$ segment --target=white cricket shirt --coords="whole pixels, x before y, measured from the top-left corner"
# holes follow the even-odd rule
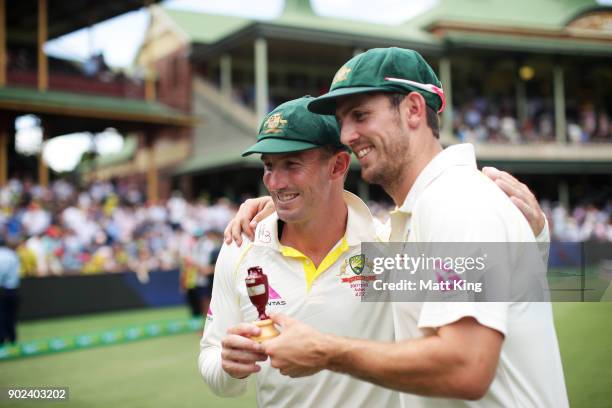
[[[374,277],[351,267],[350,257],[360,255],[361,241],[376,241],[376,233],[373,219],[366,205],[355,195],[345,192],[344,198],[348,208],[347,230],[345,234],[316,269],[308,258],[295,249],[281,245],[278,240],[278,217],[274,214],[262,221],[257,227],[254,242],[238,247],[234,244],[222,248],[215,271],[211,309],[202,339],[199,360],[200,373],[216,394],[230,396],[238,395],[246,390],[247,380],[232,379],[221,367],[221,342],[228,328],[241,322],[257,320],[256,308],[251,304],[246,291],[245,278],[249,267],[260,266],[269,279],[269,299],[266,312],[280,312],[297,319],[324,333],[384,341],[394,341],[393,316],[390,303],[367,303],[360,300],[366,285],[370,284]],[[261,363],[261,371],[256,374],[258,405],[264,407],[345,407],[399,406],[399,393],[344,375],[325,370],[309,377],[295,379],[281,375],[277,369],[272,368],[268,361]]]
[[[508,302],[477,303],[473,302],[429,302],[425,303],[393,303],[395,331],[398,340],[422,337],[434,329],[457,321],[464,317],[473,317],[481,324],[504,334],[500,359],[495,378],[486,395],[478,401],[469,401],[420,397],[401,393],[402,406],[409,408],[418,407],[548,407],[562,408],[569,406],[561,361],[550,303]],[[469,144],[449,146],[434,158],[419,175],[402,206],[390,215],[391,241],[422,242],[533,242],[535,238],[526,220],[520,211],[494,183],[477,169],[473,146]],[[548,233],[545,227],[546,232],[537,239],[548,240]]]

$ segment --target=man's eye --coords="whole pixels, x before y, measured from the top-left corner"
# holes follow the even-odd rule
[[[364,112],[359,111],[355,111],[353,114],[355,120],[359,121],[364,119],[366,115]]]

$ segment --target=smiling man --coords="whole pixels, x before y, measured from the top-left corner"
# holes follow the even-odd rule
[[[281,105],[266,117],[259,130],[258,142],[243,154],[260,153],[264,168],[263,180],[276,206],[276,212],[259,224],[253,241],[241,247],[226,244],[222,249],[216,265],[211,306],[201,344],[199,368],[203,377],[216,394],[233,397],[246,391],[247,377],[256,373],[258,406],[268,407],[321,406],[399,406],[399,393],[351,377],[326,370],[298,380],[289,379],[270,366],[262,347],[250,338],[260,334],[260,328],[250,323],[257,319],[256,309],[250,302],[245,284],[248,268],[259,265],[268,276],[270,297],[266,312],[281,312],[326,333],[353,337],[360,336],[381,341],[391,341],[393,337],[393,315],[389,304],[360,302],[358,283],[361,277],[352,272],[351,258],[359,255],[361,242],[376,240],[374,221],[366,205],[357,197],[343,190],[344,181],[350,160],[346,147],[340,143],[338,126],[334,118],[313,114],[307,110],[307,104],[314,98],[304,97]]]
[[[408,407],[567,407],[568,403],[559,351],[550,304],[519,301],[493,303],[461,302],[393,303],[393,314],[397,343],[354,339],[320,332],[297,320],[283,315],[271,316],[282,328],[281,335],[262,344],[272,363],[284,374],[297,377],[324,370],[343,373],[402,392],[402,405]],[[396,203],[398,209],[391,214],[390,240],[416,243],[535,242],[536,238],[517,206],[489,179],[477,170],[473,147],[467,144],[441,148],[437,115],[444,109],[445,97],[441,85],[432,69],[416,51],[397,48],[371,49],[351,59],[336,74],[329,92],[308,104],[311,111],[321,114],[335,115],[341,125],[341,140],[354,151],[359,159],[364,180],[381,185]],[[510,270],[520,267],[521,256],[510,259]]]

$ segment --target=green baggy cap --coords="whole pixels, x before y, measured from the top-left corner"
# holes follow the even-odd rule
[[[420,93],[424,97],[426,104],[439,113],[443,111],[445,104],[445,98],[442,86],[431,66],[427,63],[419,53],[413,50],[392,47],[371,49],[354,57],[338,70],[333,79],[329,92],[315,99],[308,105],[308,109],[315,113],[326,115],[335,115],[337,98],[349,95],[378,92],[393,93],[407,93],[415,91]]]
[[[335,117],[318,115],[309,111],[306,105],[315,99],[309,95],[280,105],[265,117],[260,126],[256,143],[244,152],[241,156],[245,156],[255,153],[286,153],[302,151],[324,146],[345,147],[340,143],[339,127]]]

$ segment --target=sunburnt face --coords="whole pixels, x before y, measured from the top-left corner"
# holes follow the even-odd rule
[[[288,223],[306,222],[320,212],[324,210],[326,199],[331,188],[331,181],[329,177],[329,160],[326,160],[324,154],[321,149],[312,149],[300,152],[284,154],[263,154],[261,159],[264,165],[264,172],[263,181],[274,202],[279,218]]]
[[[338,102],[336,116],[341,126],[341,141],[352,149],[360,162],[362,178],[367,182],[384,186],[392,184],[400,175],[403,167],[408,159],[410,144],[403,124],[398,109],[392,107],[387,96],[382,94],[363,94],[359,95],[341,98]]]

